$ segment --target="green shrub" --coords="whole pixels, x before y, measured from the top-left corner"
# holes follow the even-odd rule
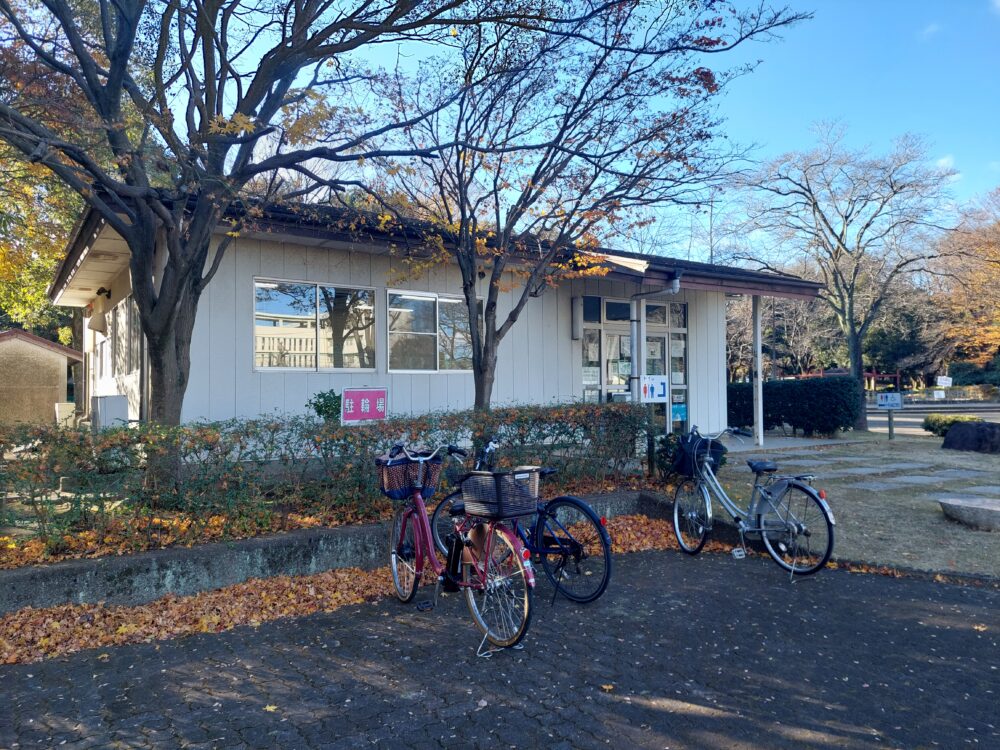
[[[808,435],[817,434],[827,435],[851,428],[859,417],[861,406],[861,387],[858,381],[850,377],[837,377],[768,381],[763,384],[764,430],[787,425]],[[752,384],[730,384],[727,389],[728,421],[731,427],[748,427],[753,425],[753,397]]]
[[[315,393],[306,403],[306,406],[314,411],[319,418],[329,422],[339,422],[341,417],[341,411],[342,403],[341,396],[333,390]]]
[[[32,527],[40,538],[57,540],[69,530],[97,529],[113,516],[153,518],[163,511],[178,511],[207,524],[215,517],[236,528],[244,518],[260,519],[277,512],[296,511],[339,514],[354,518],[369,518],[382,504],[373,459],[404,437],[410,444],[471,446],[492,435],[500,445],[500,465],[542,465],[557,468],[564,477],[615,481],[634,471],[646,444],[649,416],[645,406],[626,403],[509,407],[482,413],[471,411],[432,414],[343,427],[338,420],[281,416],[169,427],[146,424],[95,431],[54,427],[0,427],[0,450],[17,450],[12,459],[0,463],[0,497],[14,496],[32,513]],[[153,484],[145,472],[148,463],[166,456],[176,458],[178,470],[169,483]]]
[[[953,425],[960,422],[979,422],[984,420],[978,417],[967,415],[932,413],[925,416],[923,423],[923,429],[939,437],[944,437]]]

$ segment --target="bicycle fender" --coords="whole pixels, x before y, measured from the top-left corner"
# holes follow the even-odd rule
[[[535,579],[534,568],[531,562],[530,555],[526,557],[523,553],[526,548],[523,544],[519,536],[506,525],[499,525],[498,528],[503,535],[506,536],[513,546],[516,554],[521,556],[525,569],[528,585],[532,590],[535,586]]]
[[[827,501],[819,495],[818,491],[810,485],[804,483],[796,480],[791,480],[787,483],[789,487],[795,487],[803,491],[813,497],[826,512],[832,525],[836,526],[836,521],[833,513]]]

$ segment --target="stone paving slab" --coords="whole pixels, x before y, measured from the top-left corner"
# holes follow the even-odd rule
[[[876,462],[872,464],[873,471],[880,473],[884,473],[915,470],[925,471],[932,468],[931,464],[915,462],[900,462],[880,463]],[[866,460],[871,461],[871,459],[866,457]]]
[[[846,485],[847,488],[871,491],[882,491],[896,488],[900,485],[887,481],[865,481]]]
[[[4,704],[0,717],[0,747],[121,747],[402,748],[581,748],[688,749],[999,747],[1000,733],[996,719],[1000,591],[831,571],[794,583],[769,560],[660,552],[619,556],[607,595],[588,607],[552,600],[547,583],[540,584],[534,621],[523,650],[500,653],[485,661],[474,656],[478,639],[459,596],[448,596],[437,610],[424,613],[392,600],[215,635],[87,652],[33,665],[0,667]]]
[[[821,472],[824,478],[839,478],[857,476],[863,476],[881,473],[870,467],[850,467],[852,468],[836,469]]]
[[[969,492],[991,496],[1000,497],[1000,485],[981,485],[979,486],[972,486],[963,488]]]
[[[889,482],[896,486],[916,485],[937,484],[942,482],[941,478],[937,476],[919,475],[903,475],[899,476],[886,478],[885,482]]]
[[[994,476],[991,472],[987,472],[967,469],[947,469],[935,472],[936,476],[946,479],[965,480],[974,480]]]

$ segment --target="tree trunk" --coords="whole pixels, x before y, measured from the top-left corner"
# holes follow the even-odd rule
[[[865,378],[862,354],[862,346],[861,337],[855,331],[848,331],[847,335],[851,375],[861,384],[861,401],[859,415],[853,429],[868,431],[867,408],[865,393]]]
[[[169,426],[180,425],[182,405],[190,373],[190,350],[198,300],[188,293],[185,304],[179,306],[172,324],[159,336],[148,337],[151,387],[150,404],[150,421]]]
[[[489,352],[484,351],[480,362],[474,368],[475,394],[474,409],[478,411],[489,411],[491,403],[492,392],[494,383],[497,358],[495,351]]]

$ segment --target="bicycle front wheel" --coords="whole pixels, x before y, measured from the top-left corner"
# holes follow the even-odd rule
[[[792,484],[778,499],[762,502],[765,512],[759,515],[757,521],[765,547],[770,555],[778,565],[796,575],[811,575],[824,567],[831,556],[834,542],[834,530],[832,520],[826,508],[813,494],[802,487]]]
[[[573,601],[583,603],[594,601],[604,593],[609,582],[612,568],[610,537],[593,510],[582,501],[571,497],[561,497],[546,503],[544,510],[538,514],[535,526],[536,552],[540,555],[542,566],[548,578],[561,594]]]
[[[445,497],[438,505],[433,512],[430,525],[432,532],[434,546],[442,554],[447,555],[448,550],[445,540],[449,534],[455,532],[455,522],[450,512],[454,504],[461,501],[462,496],[460,489]]]
[[[523,561],[508,537],[492,524],[484,543],[484,549],[489,551],[484,560],[477,563],[484,575],[473,570],[470,564],[463,565],[466,600],[472,618],[489,643],[500,648],[512,647],[519,643],[526,633],[530,624],[532,593]]]
[[[417,521],[411,508],[405,506],[396,511],[390,528],[389,539],[390,568],[396,594],[400,601],[407,603],[413,600],[419,585],[419,577],[416,571],[418,551],[416,525]]]
[[[703,484],[693,479],[687,479],[678,486],[675,492],[673,511],[673,526],[680,548],[687,554],[694,555],[700,552],[708,538],[710,519],[710,499],[707,491]]]

